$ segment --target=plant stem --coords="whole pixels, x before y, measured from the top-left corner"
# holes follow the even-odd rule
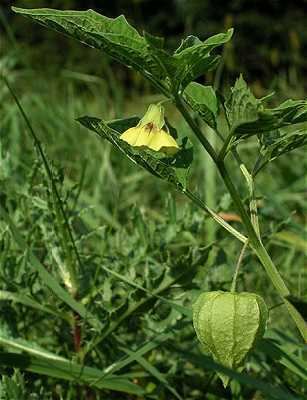
[[[214,149],[211,145],[209,141],[206,139],[201,130],[197,124],[193,119],[186,108],[186,107],[181,98],[177,97],[175,100],[176,101],[176,105],[178,109],[181,113],[188,124],[201,143],[213,160],[215,162],[217,162],[217,155]]]
[[[244,225],[248,235],[249,242],[255,253],[265,269],[268,275],[281,297],[285,297],[289,295],[289,291],[277,269],[263,245],[259,239],[256,233],[246,210],[238,192],[229,175],[223,160],[219,160],[214,149],[213,149],[211,145],[203,135],[201,130],[192,118],[181,99],[177,97],[176,102],[177,107],[188,124],[191,128],[193,132],[199,139],[205,149],[209,154],[215,163],[222,178],[230,194]]]
[[[231,288],[231,292],[235,292],[236,288],[236,284],[239,271],[244,255],[248,244],[248,239],[243,245],[243,246],[239,255],[239,257],[236,266],[235,272],[234,274],[232,283]]]
[[[249,188],[250,202],[250,208],[251,222],[258,237],[261,242],[260,228],[259,225],[257,206],[257,202],[255,194],[255,189],[253,176],[250,174],[246,167],[243,163],[240,163],[240,168],[247,182],[248,190]]]
[[[199,207],[205,211],[207,213],[218,223],[225,229],[243,243],[244,243],[248,240],[247,239],[244,235],[239,232],[229,224],[221,217],[211,209],[199,198],[194,194],[188,190],[183,190],[182,192]]]
[[[232,140],[233,136],[233,132],[231,130],[230,132],[226,138],[220,151],[218,155],[218,161],[223,161],[227,153],[227,151]]]
[[[218,162],[217,167],[224,182],[229,191],[230,194],[241,217],[243,223],[247,231],[250,244],[266,271],[273,284],[277,290],[281,297],[285,297],[290,294],[288,289],[270,257],[257,235],[242,201],[235,186],[234,185],[223,162]]]

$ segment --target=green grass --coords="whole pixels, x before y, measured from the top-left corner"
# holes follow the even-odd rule
[[[218,226],[213,227],[207,216],[182,196],[172,192],[166,183],[153,178],[75,122],[76,117],[89,115],[111,119],[135,114],[141,116],[149,103],[158,99],[146,87],[141,91],[127,89],[112,73],[112,65],[105,61],[100,77],[78,71],[57,69],[40,70],[31,64],[32,51],[6,40],[0,62],[1,70],[9,81],[42,147],[40,153],[14,100],[1,80],[0,137],[0,332],[1,364],[0,399],[30,399],[183,399],[188,400],[207,399],[301,399],[306,397],[306,353],[299,336],[283,307],[272,307],[267,337],[249,357],[247,371],[240,373],[223,369],[204,354],[196,339],[191,320],[191,305],[201,290],[229,290],[240,245]],[[305,174],[307,162],[303,148],[273,164],[260,178],[259,214],[265,240],[280,272],[303,310],[306,304],[306,271],[304,267],[306,244],[306,205]],[[216,209],[229,215],[235,212],[222,184],[197,149],[191,178],[195,188]],[[263,295],[270,307],[278,306],[279,300],[254,255],[247,251],[238,277],[238,289],[253,291]],[[167,116],[181,133],[190,133],[172,107],[167,107]],[[214,371],[221,371],[233,378],[230,388],[224,390]],[[251,142],[243,150],[248,164]],[[247,190],[241,182],[240,191],[247,194]],[[235,227],[240,228],[240,222],[231,222]]]

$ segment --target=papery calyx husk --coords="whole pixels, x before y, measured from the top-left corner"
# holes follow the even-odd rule
[[[205,348],[212,356],[215,361],[231,369],[237,369],[241,367],[249,351],[254,347],[256,342],[262,337],[265,331],[268,317],[268,309],[262,297],[254,293],[244,292],[238,293],[218,291],[204,292],[199,296],[193,306],[193,323],[198,338]],[[223,382],[225,388],[229,381],[229,377],[221,373],[217,373]]]

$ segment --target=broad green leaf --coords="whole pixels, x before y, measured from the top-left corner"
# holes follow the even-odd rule
[[[184,90],[187,85],[208,71],[217,66],[220,57],[209,54],[213,49],[226,43],[230,40],[233,34],[233,29],[229,29],[226,33],[221,33],[213,36],[202,42],[194,41],[195,43],[191,46],[182,47],[177,50],[174,55],[177,65],[177,69],[175,77],[175,84],[177,85],[181,84],[181,90]]]
[[[43,25],[65,34],[85,44],[103,51],[116,60],[141,72],[145,70],[157,77],[161,76],[156,64],[152,59],[147,49],[147,44],[144,38],[127,21],[123,15],[113,19],[104,16],[92,10],[82,11],[64,11],[52,9],[27,9],[12,7],[13,11],[28,17]]]
[[[241,75],[231,90],[231,94],[225,103],[226,113],[232,138],[232,145],[237,144],[241,140],[257,134],[261,144],[261,151],[265,159],[270,161],[281,155],[290,151],[307,143],[307,128],[301,124],[307,121],[307,100],[288,100],[273,109],[265,108],[263,103],[266,99],[256,99],[251,92]]]
[[[191,82],[186,88],[184,94],[185,98],[187,102],[194,111],[198,113],[203,120],[212,128],[216,128],[216,120],[218,112],[218,101],[214,89],[210,86],[205,86],[195,82]]]
[[[307,121],[307,100],[296,100],[288,99],[277,107],[270,110],[276,118],[280,119],[284,123],[289,123],[294,124],[303,122]]]
[[[25,9],[12,7],[14,12],[25,15],[41,24],[72,37],[89,46],[102,50],[118,61],[139,71],[146,77],[150,79],[161,87],[161,80],[164,90],[172,88],[173,93],[184,89],[189,83],[217,65],[219,56],[209,54],[215,47],[220,46],[229,41],[233,32],[232,28],[225,33],[218,34],[202,42],[200,39],[188,37],[172,55],[163,49],[163,39],[146,34],[142,36],[128,23],[123,15],[114,19],[106,17],[92,10],[82,11],[64,11],[49,9]]]
[[[169,84],[169,88],[175,93],[179,91],[183,91],[188,84],[210,70],[217,66],[220,57],[210,53],[214,48],[226,43],[230,40],[233,33],[233,29],[229,29],[226,33],[222,33],[214,36],[202,42],[194,36],[190,36],[182,42],[180,46],[172,55],[163,49],[163,42],[157,38],[151,35],[145,33],[145,38],[148,44],[148,48],[153,58],[156,62],[158,67]]]
[[[77,119],[80,123],[89,129],[97,133],[101,138],[106,139],[127,156],[131,160],[135,163],[140,165],[154,175],[174,185],[180,192],[186,188],[189,170],[193,157],[193,149],[188,143],[187,139],[183,139],[182,148],[174,157],[168,158],[158,153],[148,150],[140,150],[127,144],[127,143],[119,138],[120,134],[129,127],[134,126],[134,120],[130,119],[119,122],[114,121],[109,124],[99,119],[87,116]]]
[[[265,143],[271,143],[272,139],[280,134],[279,129],[293,126],[307,121],[307,100],[302,100],[296,101],[288,100],[287,101],[272,109],[266,108],[261,104],[258,110],[258,116],[257,120],[251,123],[247,123],[237,128],[237,133],[247,135],[261,134],[262,140]],[[256,101],[258,101],[262,103],[261,99]]]
[[[261,144],[261,151],[265,159],[269,161],[273,160],[278,157],[297,148],[307,144],[307,128],[306,124],[307,120],[307,100],[301,100],[296,101],[292,100],[288,100],[276,107],[276,108],[264,110],[263,115],[261,113],[259,121],[261,126],[257,133]],[[262,124],[263,116],[264,114],[266,116],[266,120]]]

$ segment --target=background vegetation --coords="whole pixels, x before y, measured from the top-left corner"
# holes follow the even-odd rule
[[[256,259],[249,252],[244,259],[237,288],[261,294],[271,308],[269,329],[264,340],[248,360],[247,375],[239,375],[225,391],[213,372],[217,367],[201,353],[191,323],[164,299],[189,308],[199,290],[229,289],[240,246],[180,195],[172,194],[166,183],[156,180],[125,159],[107,144],[99,141],[74,120],[81,115],[91,115],[109,119],[133,115],[141,116],[150,103],[160,99],[136,73],[128,71],[99,53],[11,13],[10,2],[3,1],[0,7],[0,68],[13,87],[41,142],[61,198],[65,216],[72,225],[80,262],[78,278],[82,303],[103,325],[94,327],[87,323],[79,324],[76,315],[54,295],[54,287],[46,284],[35,265],[39,261],[58,282],[65,280],[65,267],[75,260],[75,252],[69,242],[65,219],[54,196],[53,186],[44,168],[19,110],[5,85],[0,85],[0,200],[14,222],[15,234],[8,228],[8,222],[0,219],[0,345],[38,357],[31,360],[31,368],[22,368],[23,359],[13,360],[12,365],[19,364],[20,369],[1,367],[0,399],[142,399],[145,395],[119,393],[121,382],[109,382],[109,387],[101,386],[94,370],[85,372],[97,378],[97,385],[89,385],[83,377],[79,385],[67,379],[69,370],[77,379],[81,374],[76,365],[88,365],[107,376],[111,373],[121,373],[122,379],[131,378],[135,384],[145,389],[148,399],[254,399],[306,397],[306,352],[298,335]],[[193,33],[203,38],[234,25],[236,33],[231,43],[224,48],[222,68],[202,78],[202,82],[215,82],[221,92],[226,92],[241,71],[259,98],[276,90],[280,101],[289,97],[296,99],[306,97],[306,55],[307,31],[304,22],[304,1],[211,2],[194,0],[169,2],[145,0],[102,2],[55,1],[16,1],[15,6],[36,7],[45,6],[66,9],[93,8],[109,17],[124,13],[133,25],[155,34],[167,35],[169,47],[174,47],[181,37]],[[258,194],[260,219],[271,254],[293,294],[300,311],[306,314],[306,208],[306,147],[281,158],[260,177]],[[233,225],[241,226],[231,201],[208,159],[197,148],[192,177],[196,190]],[[165,113],[178,130],[189,134],[189,129],[169,105]],[[247,161],[253,144],[252,140],[243,149]],[[74,361],[74,365],[66,365],[54,355]],[[275,393],[268,382],[281,390]],[[241,193],[246,191],[242,181]]]

